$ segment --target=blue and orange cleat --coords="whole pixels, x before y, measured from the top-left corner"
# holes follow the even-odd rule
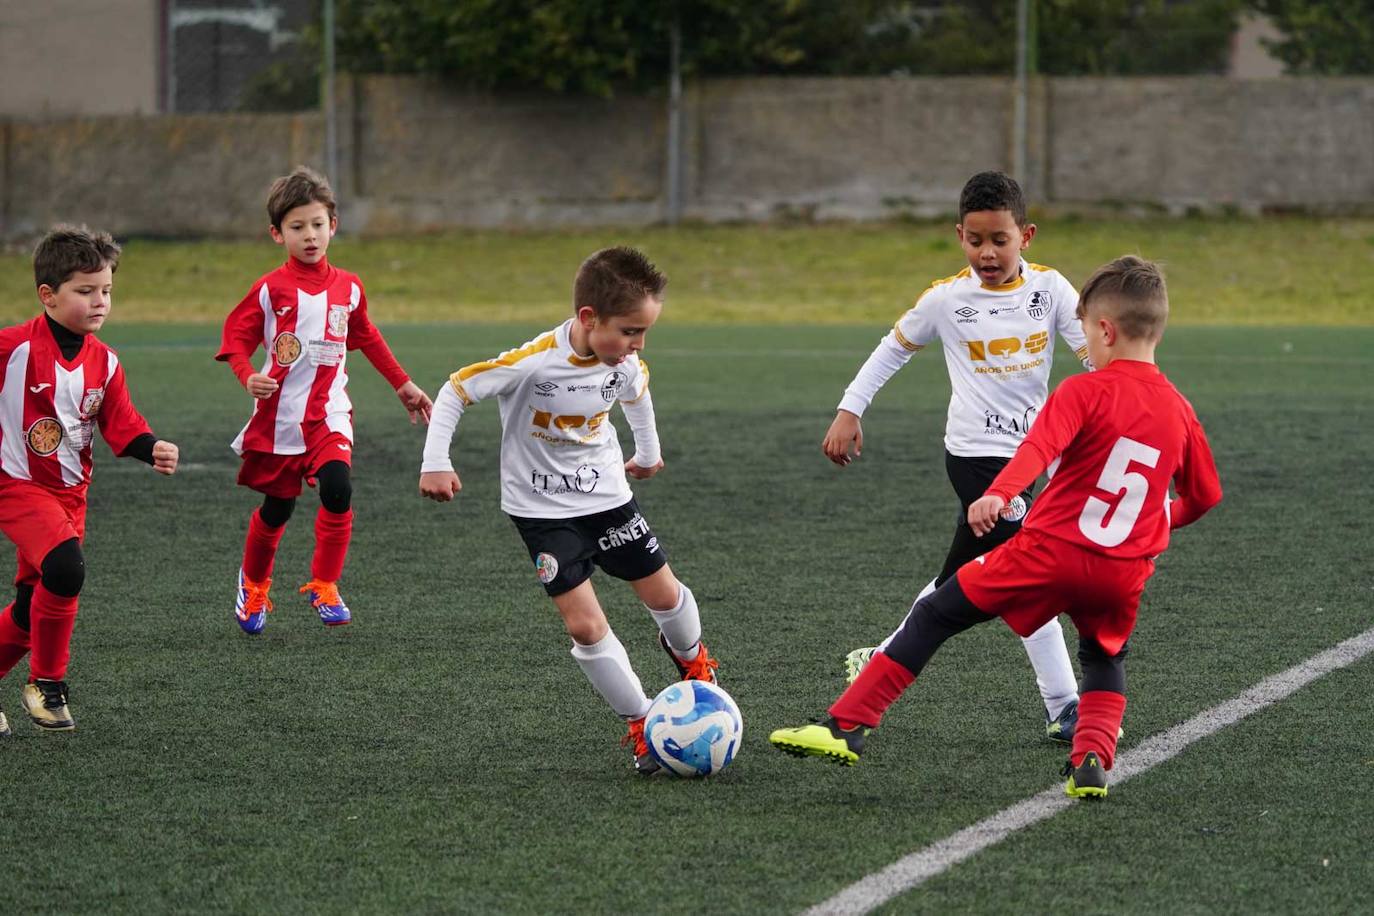
[[[236,598],[235,615],[239,625],[244,632],[253,635],[260,634],[264,628],[267,613],[274,609],[269,596],[271,582],[270,578],[257,583],[247,579],[242,568],[239,571]]]
[[[336,583],[313,579],[298,590],[306,596],[319,615],[321,622],[330,627],[348,625],[351,621],[351,612],[339,594]]]

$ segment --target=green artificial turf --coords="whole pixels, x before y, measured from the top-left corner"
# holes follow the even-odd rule
[[[262,637],[241,635],[232,617],[233,585],[254,495],[234,485],[237,462],[228,447],[251,405],[227,369],[211,360],[219,331],[211,325],[135,325],[114,320],[103,336],[119,349],[135,399],[158,433],[182,445],[183,472],[167,480],[98,446],[87,541],[87,573],[69,677],[76,733],[38,736],[17,706],[23,664],[0,687],[16,737],[0,744],[2,909],[26,912],[746,912],[802,910],[888,863],[1057,783],[1063,749],[1044,743],[1035,681],[1017,639],[994,623],[951,640],[874,736],[860,766],[846,769],[774,753],[766,734],[820,712],[841,688],[844,651],[885,636],[944,558],[956,505],[943,471],[941,436],[949,386],[937,351],[923,352],[887,386],[865,419],[864,458],[844,470],[828,464],[818,447],[841,391],[887,325],[663,327],[648,339],[666,471],[634,488],[678,575],[695,590],[722,681],[744,711],[744,747],[725,773],[706,781],[637,778],[618,742],[624,728],[587,685],[498,498],[496,404],[467,412],[453,453],[465,487],[456,504],[434,505],[415,495],[422,440],[382,380],[356,355],[355,538],[341,586],[356,623],[327,631],[294,589],[307,579],[315,499],[302,499],[276,561],[273,614]],[[1374,440],[1368,393],[1374,329],[1178,328],[1167,334],[1159,359],[1207,424],[1227,492],[1224,504],[1175,540],[1147,591],[1130,659],[1125,749],[1370,626],[1368,463]],[[1374,876],[1370,848],[1374,659],[1364,659],[1115,789],[1103,804],[1074,806],[888,904],[890,912],[1351,912],[1363,907]],[[530,338],[542,325],[388,325],[388,340],[417,381],[431,392],[450,370]],[[673,674],[628,586],[596,577],[608,614],[651,694]],[[1060,375],[1075,362],[1060,348]]]

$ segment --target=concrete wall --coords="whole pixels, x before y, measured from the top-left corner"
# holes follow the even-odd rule
[[[0,0],[0,114],[16,117],[150,113],[159,111],[159,57],[162,22],[159,0]]]
[[[1037,203],[1191,208],[1374,210],[1374,78],[1237,80],[1205,78],[1039,80],[1032,85],[1027,189]],[[380,233],[462,226],[518,226],[652,222],[664,215],[666,105],[660,96],[601,100],[459,92],[431,80],[370,76],[341,87],[339,191],[347,226]],[[950,212],[969,173],[1011,166],[1012,84],[997,78],[895,79],[750,79],[709,81],[689,87],[684,99],[684,214],[691,219],[870,218]],[[297,162],[321,163],[324,129],[318,115],[207,115],[0,122],[0,234],[29,234],[58,219],[87,221],[125,233],[237,235],[261,232],[265,186]]]

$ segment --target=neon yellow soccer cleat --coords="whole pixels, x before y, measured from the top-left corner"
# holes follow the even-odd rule
[[[1066,762],[1061,774],[1068,777],[1065,787],[1066,794],[1071,797],[1092,799],[1105,798],[1108,793],[1108,782],[1107,775],[1096,753],[1088,752],[1077,767],[1072,766],[1071,760]]]
[[[858,762],[870,729],[860,726],[848,731],[839,728],[832,717],[820,722],[799,727],[778,729],[770,734],[769,740],[779,750],[795,756],[816,756],[826,758],[845,766],[852,766]]]

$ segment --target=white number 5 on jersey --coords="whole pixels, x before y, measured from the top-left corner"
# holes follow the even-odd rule
[[[1115,547],[1126,540],[1139,516],[1148,493],[1148,480],[1141,474],[1128,469],[1132,462],[1154,469],[1161,455],[1160,450],[1123,436],[1114,445],[1096,485],[1102,491],[1122,495],[1114,513],[1111,504],[1096,497],[1088,498],[1078,521],[1080,531],[1092,542],[1105,547]],[[1108,522],[1107,516],[1110,511],[1112,516]]]

